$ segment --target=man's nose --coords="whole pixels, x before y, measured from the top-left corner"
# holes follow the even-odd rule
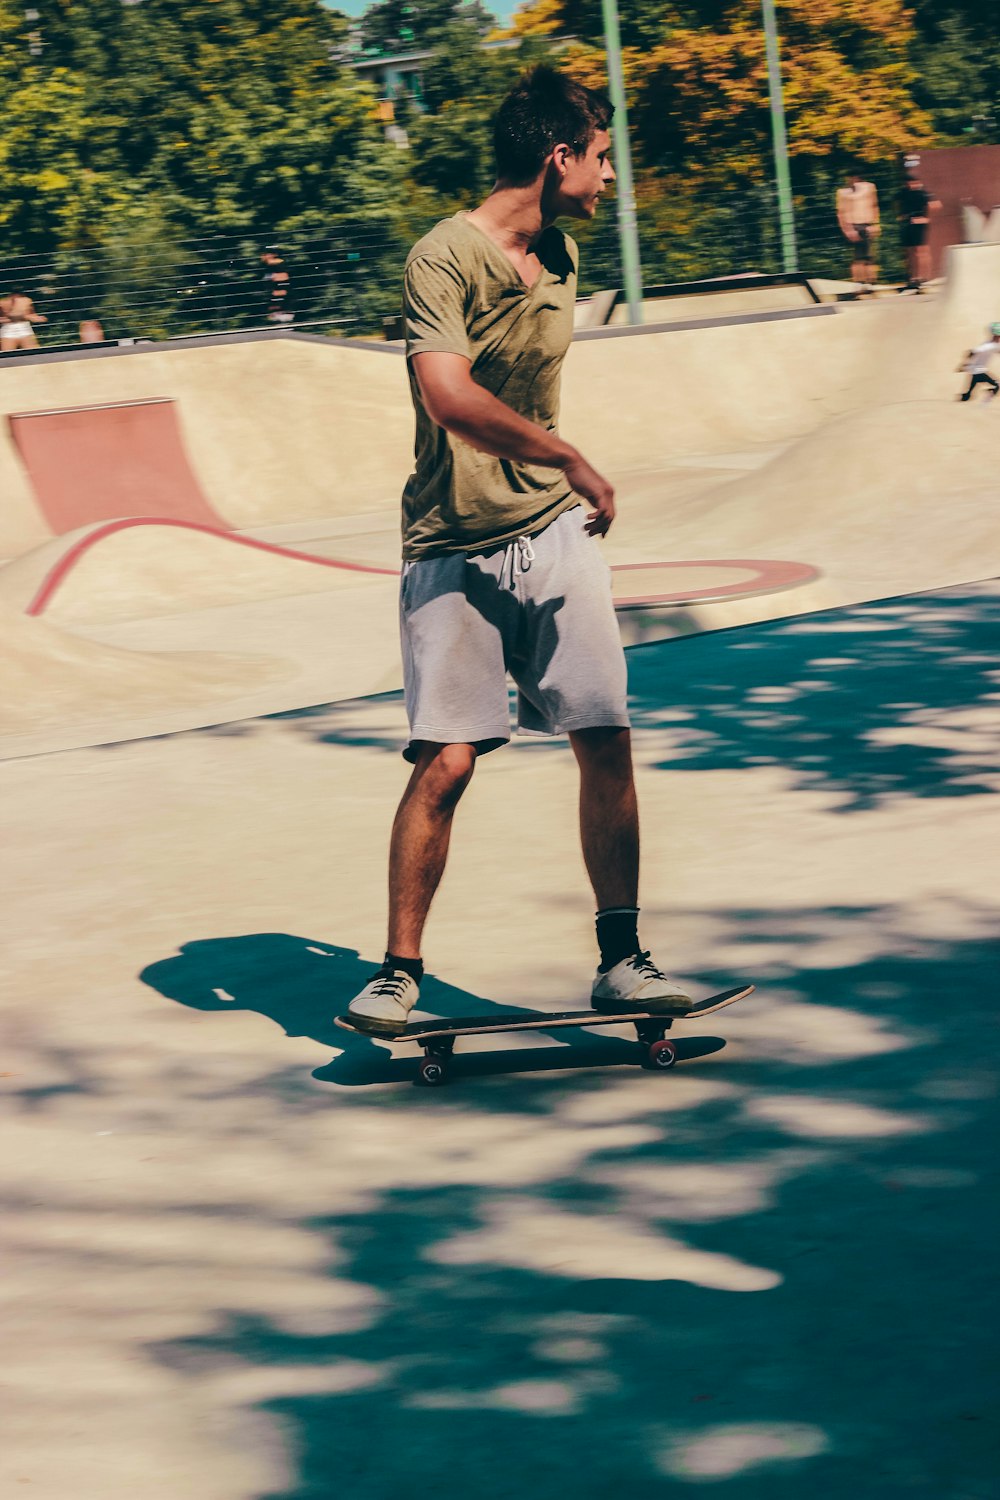
[[[610,160],[606,159],[603,165],[604,170],[602,175],[603,181],[610,183],[616,180],[616,174]]]

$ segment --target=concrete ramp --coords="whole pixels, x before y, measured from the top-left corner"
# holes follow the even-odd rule
[[[949,247],[944,304],[945,316],[956,333],[978,343],[986,334],[986,325],[1000,319],[1000,243]]]
[[[29,355],[0,369],[0,415],[171,400],[179,413],[184,448],[203,497],[217,514],[202,521],[235,530],[383,511],[398,530],[400,491],[412,461],[413,427],[404,359],[383,345],[380,351],[301,336],[257,336],[205,344],[151,345],[58,358]],[[109,515],[83,509],[75,503],[70,517],[57,528],[43,514],[7,421],[0,422],[0,557],[17,557],[52,535]],[[146,500],[116,514],[197,517],[168,503],[154,505]]]
[[[358,587],[378,578],[396,579],[399,571],[315,556],[186,522],[154,518],[129,518],[83,528],[47,543],[0,570],[0,600],[31,615],[47,614],[54,622],[74,626],[182,613],[260,600]]]
[[[186,523],[131,518],[85,528],[46,544],[0,570],[0,759],[193,729],[399,687],[400,672],[395,603],[397,572],[319,558]]]
[[[184,447],[175,401],[166,399],[151,399],[10,414],[11,433],[44,519],[57,535],[90,523],[128,516],[158,516],[218,527],[226,525],[203,494]]]
[[[0,662],[0,754],[18,754],[20,744],[32,750],[102,742],[116,737],[115,728],[142,724],[166,702],[187,721],[201,709],[211,714],[219,702],[267,689],[282,673],[282,663],[263,655],[252,657],[191,650],[181,658],[125,649],[106,643],[86,640],[0,603],[0,633],[5,644]]]
[[[995,470],[1000,434],[1000,409],[933,402],[907,402],[847,414],[801,439],[761,468],[702,495],[697,514],[681,516],[669,526],[673,544],[682,557],[698,546],[721,555],[745,556],[767,549],[772,556],[804,557],[824,574],[824,604],[843,604],[921,589],[939,588],[1000,574],[1000,536],[995,517]],[[648,489],[632,503],[624,484],[621,538],[636,550],[662,544],[665,516]]]

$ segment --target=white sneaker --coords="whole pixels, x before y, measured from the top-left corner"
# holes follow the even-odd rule
[[[408,973],[383,966],[349,1004],[348,1015],[357,1020],[365,1029],[390,1034],[396,1033],[406,1025],[411,1011],[419,1001],[419,985]]]
[[[676,981],[669,978],[651,961],[649,952],[641,951],[604,971],[598,970],[592,987],[591,1002],[594,1008],[607,1014],[634,1009],[658,1014],[683,1015],[692,1009],[693,1000]]]

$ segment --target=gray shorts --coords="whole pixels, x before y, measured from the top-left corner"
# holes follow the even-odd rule
[[[552,735],[599,726],[628,727],[626,663],[611,595],[611,575],[598,541],[585,533],[582,506],[564,512],[539,534],[481,552],[426,558],[404,564],[400,590],[400,621],[406,703],[411,735],[403,756],[413,762],[419,742],[473,744],[481,755],[507,742],[511,735],[507,673],[517,685],[517,730],[523,734]]]

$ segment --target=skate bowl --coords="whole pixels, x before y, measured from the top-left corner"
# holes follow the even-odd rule
[[[94,646],[168,657],[180,673],[194,651],[226,656],[227,687],[216,707],[176,708],[165,686],[162,716],[149,715],[147,734],[229,720],[252,702],[257,712],[280,711],[399,686],[395,615],[400,483],[411,462],[412,422],[404,361],[398,349],[284,333],[25,358],[0,370],[0,473],[6,500],[0,512],[0,600]],[[999,412],[957,406],[955,363],[1000,304],[1000,245],[954,251],[944,295],[695,327],[606,330],[580,338],[567,359],[561,427],[616,484],[620,514],[605,545],[625,642],[631,644],[965,582],[1000,572],[992,477]],[[9,754],[84,742],[68,708],[57,731],[40,690],[32,695],[47,729],[34,740],[25,702]],[[125,690],[105,738],[141,731]],[[270,703],[258,673],[260,658],[269,658]],[[246,683],[232,665],[243,651],[249,663]],[[98,676],[115,675],[109,656]]]
[[[402,685],[395,612],[398,570],[301,552],[188,522],[159,518],[126,518],[85,527],[47,543],[0,569],[0,602],[8,621],[17,613],[45,623],[46,630],[18,632],[0,672],[6,690],[0,716],[0,756],[29,754],[158,734],[395,690]],[[627,645],[706,627],[700,611],[814,583],[816,570],[772,561],[706,559],[689,563],[625,564],[614,571],[615,593]],[[46,643],[53,649],[49,668],[37,676],[26,670],[24,662],[44,653]],[[161,686],[159,700],[134,694],[134,681],[144,675]],[[171,691],[188,662],[196,668],[190,693]],[[71,691],[52,690],[61,669],[70,681]],[[87,674],[95,676],[95,704],[86,701]],[[95,729],[94,705],[101,704],[102,729]],[[665,629],[661,616],[668,605],[672,624]],[[212,681],[219,685],[214,700],[207,689]]]

